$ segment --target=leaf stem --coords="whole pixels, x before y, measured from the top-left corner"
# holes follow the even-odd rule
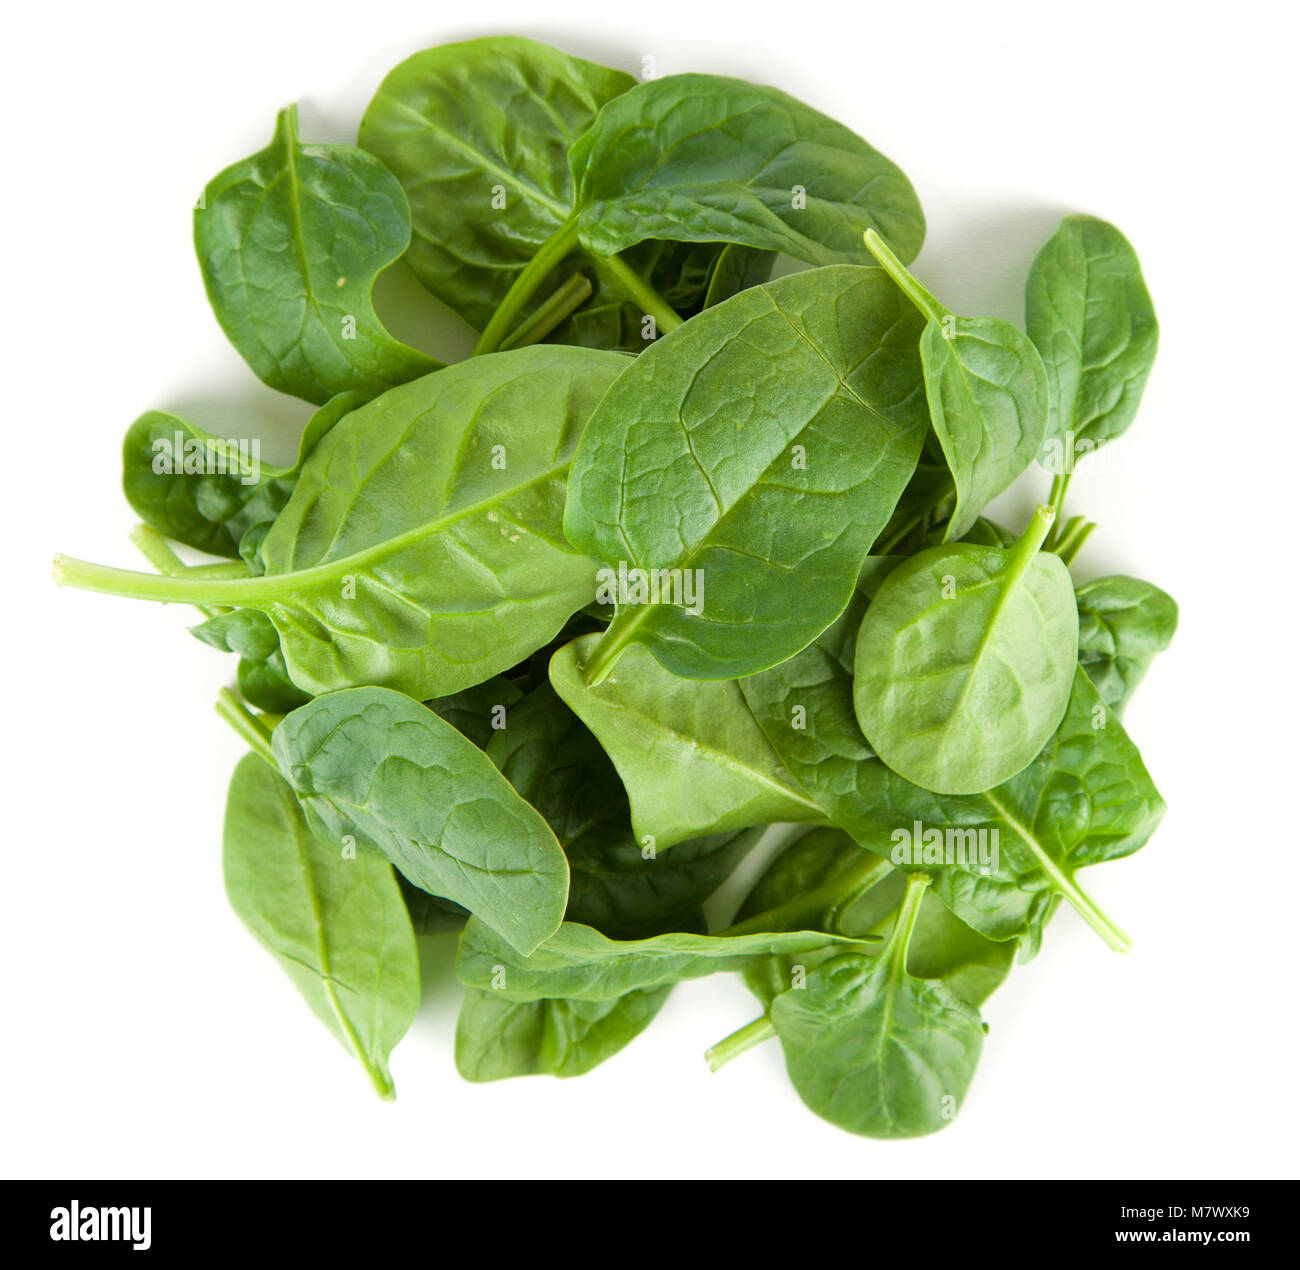
[[[534,312],[532,316],[503,339],[500,346],[502,350],[534,344],[546,337],[591,296],[593,290],[590,280],[581,274],[575,274],[563,284]]]
[[[926,889],[930,884],[931,878],[923,873],[913,873],[908,876],[904,895],[900,905],[896,922],[888,944],[883,955],[890,958],[892,975],[899,977],[906,973],[906,961],[908,951]]]
[[[1097,527],[1095,523],[1089,521],[1082,515],[1068,521],[1064,531],[1050,549],[1061,557],[1062,561],[1068,566],[1073,562],[1091,534]]]
[[[872,254],[904,293],[928,319],[939,324],[950,312],[918,282],[884,241],[874,230],[868,229],[864,235],[865,244]]]
[[[271,735],[269,730],[256,715],[252,713],[238,696],[228,688],[223,688],[220,692],[215,706],[217,714],[233,728],[248,744],[250,748],[278,772],[279,768],[271,749]]]
[[[1066,494],[1071,478],[1071,473],[1057,473],[1053,477],[1049,493],[1048,503],[1059,517],[1063,509]],[[1046,547],[1050,550],[1054,548],[1057,534],[1055,528],[1047,541]]]
[[[574,211],[541,246],[533,257],[518,274],[481,335],[474,349],[474,356],[497,350],[514,327],[528,302],[555,268],[578,246],[578,214]]]
[[[131,532],[130,537],[132,542],[159,573],[170,576],[184,573],[187,567],[175,552],[167,539],[151,527],[140,523]],[[222,606],[194,605],[204,617],[211,618],[228,611]]]
[[[705,1056],[711,1071],[716,1072],[728,1062],[776,1035],[776,1031],[766,1014],[762,1016],[734,1032],[707,1050]]]
[[[1008,585],[1022,574],[1039,551],[1055,518],[1056,512],[1049,506],[1040,504],[1035,510],[1034,514],[1019,541],[1012,547],[1005,568]]]
[[[111,595],[164,602],[177,601],[201,606],[206,603],[256,606],[258,594],[265,591],[266,579],[249,574],[245,567],[242,576],[231,578],[210,575],[194,576],[196,570],[188,569],[180,576],[157,575],[103,565],[57,554],[53,562],[52,576],[56,584]]]
[[[681,325],[683,320],[650,283],[639,275],[618,256],[595,257],[598,270],[602,272],[648,315],[654,319],[658,332],[663,335]]]

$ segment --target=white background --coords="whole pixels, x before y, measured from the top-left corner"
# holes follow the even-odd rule
[[[3,342],[9,466],[5,489],[5,785],[0,930],[4,985],[0,1061],[0,1172],[16,1176],[1067,1176],[1294,1176],[1297,1127],[1295,461],[1296,156],[1292,19],[1282,4],[1012,3],[551,3],[164,3],[28,5],[6,17]],[[1023,275],[1062,213],[1085,210],[1116,222],[1137,246],[1161,320],[1161,350],[1138,421],[1104,478],[1079,474],[1069,504],[1101,523],[1080,561],[1081,576],[1124,570],[1159,583],[1181,602],[1181,627],[1125,718],[1171,808],[1160,832],[1140,855],[1084,874],[1084,883],[1135,940],[1131,956],[1114,955],[1067,909],[1051,925],[1043,952],[990,999],[985,1056],[960,1120],[935,1138],[893,1144],[853,1138],[817,1120],[792,1093],[773,1044],[710,1076],[701,1051],[756,1012],[740,981],[725,976],[682,986],[648,1032],[612,1062],[580,1080],[463,1084],[451,1063],[455,986],[436,969],[416,1026],[393,1056],[399,1101],[385,1106],[226,906],[219,864],[225,782],[241,748],[210,708],[232,665],[185,634],[188,611],[54,589],[48,559],[55,550],[140,568],[125,535],[134,520],[118,490],[120,436],[144,408],[188,409],[207,427],[289,436],[308,411],[255,382],[210,317],[190,244],[190,207],[209,176],[267,143],[276,108],[297,98],[305,139],[347,141],[383,73],[418,48],[487,33],[523,33],[632,72],[651,54],[660,73],[705,69],[777,84],[853,127],[902,165],[918,188],[931,228],[916,271],[956,311],[1021,320]],[[447,357],[465,352],[464,332],[402,312],[415,288],[385,279],[381,305],[404,335]],[[1047,488],[1039,473],[1009,501],[1018,515]]]

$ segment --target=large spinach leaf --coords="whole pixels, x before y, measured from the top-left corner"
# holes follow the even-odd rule
[[[551,662],[551,680],[557,692],[601,742],[627,788],[636,836],[659,850],[698,836],[775,822],[819,819],[824,813],[791,776],[751,716],[738,686],[732,681],[696,682],[680,679],[663,670],[645,649],[630,646],[615,673],[595,687],[588,682],[587,664],[601,637],[587,636],[559,650]]]
[[[1177,626],[1178,608],[1171,596],[1149,583],[1134,578],[1117,575],[1096,579],[1077,588],[1079,619],[1079,661],[1098,690],[1103,701],[1119,715],[1157,654],[1169,646]]]
[[[885,242],[869,231],[866,244],[926,319],[920,347],[932,424],[955,483],[956,507],[948,524],[947,541],[961,538],[988,502],[1010,485],[1038,454],[1048,423],[1048,382],[1039,352],[1027,335],[1009,323],[997,319],[960,317],[944,307],[910,274]]]
[[[568,867],[558,842],[540,815],[516,794],[482,751],[424,705],[384,688],[355,688],[322,696],[288,715],[275,730],[271,746],[278,764],[325,840],[338,843],[349,837],[387,857],[416,887],[463,905],[501,934],[507,943],[526,955],[557,929],[563,916],[568,890]]]
[[[389,1099],[395,1095],[387,1061],[392,1050],[410,1026],[419,1003],[420,983],[415,941],[391,866],[383,859],[364,854],[346,859],[339,847],[314,837],[288,784],[259,757],[250,753],[241,760],[232,776],[225,818],[223,860],[226,890],[235,912],[258,940],[275,955],[314,1012],[364,1066],[378,1094]]]
[[[1159,327],[1134,249],[1116,227],[1091,216],[1069,216],[1034,260],[1026,285],[1026,327],[1046,366],[1050,393],[1048,439],[1061,447],[1057,472],[1069,471],[1068,459],[1120,436],[1132,422],[1156,353]]]
[[[594,595],[596,566],[565,543],[561,529],[565,477],[580,430],[600,396],[629,361],[620,354],[540,345],[474,359],[392,390],[349,415],[316,445],[285,507],[260,545],[263,576],[243,578],[157,577],[60,559],[60,577],[73,585],[141,598],[257,608],[270,616],[279,633],[292,682],[313,695],[361,683],[389,686],[421,699],[452,693],[508,668],[547,642]]]
[[[591,417],[573,462],[564,521],[569,540],[605,566],[603,577],[619,609],[588,670],[598,682],[626,647],[644,644],[670,672],[694,679],[726,679],[768,668],[797,652],[843,610],[861,565],[913,473],[927,427],[917,346],[921,322],[881,269],[840,266],[793,275],[746,291],[705,312],[643,354],[612,387]]]
[[[683,73],[642,82],[604,105],[589,131],[571,149],[578,237],[593,252],[609,256],[648,238],[734,242],[785,253],[817,266],[861,260],[863,232],[876,229],[909,261],[920,249],[926,224],[914,190],[900,169],[849,129],[777,89],[713,75]]]
[[[1001,784],[1030,763],[1053,733],[1066,709],[1077,660],[1078,618],[1069,571],[1059,557],[1039,550],[1052,520],[1050,509],[1040,507],[1020,541],[1011,550],[958,543],[922,550],[885,578],[863,621],[856,648],[854,698],[861,729],[877,755],[896,772],[924,788],[947,794],[969,794]]]
[[[194,240],[209,298],[222,329],[255,373],[270,386],[321,405],[339,392],[355,390],[369,397],[438,368],[440,363],[394,339],[374,311],[370,295],[376,276],[404,252],[410,237],[409,209],[399,182],[379,161],[353,146],[303,144],[297,138],[295,106],[280,112],[271,146],[223,171],[209,183],[194,213]]]
[[[590,126],[601,106],[636,83],[630,75],[570,56],[533,40],[497,36],[431,48],[409,57],[386,76],[361,121],[358,142],[397,176],[410,202],[414,235],[405,259],[425,286],[477,327],[484,328],[518,274],[571,214],[573,185],[568,162],[569,146]]]

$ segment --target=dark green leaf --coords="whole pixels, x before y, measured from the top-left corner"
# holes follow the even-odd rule
[[[1079,630],[1079,660],[1106,704],[1119,715],[1157,654],[1169,646],[1177,626],[1178,608],[1172,597],[1150,583],[1124,576],[1110,576],[1091,581],[1078,588]]]

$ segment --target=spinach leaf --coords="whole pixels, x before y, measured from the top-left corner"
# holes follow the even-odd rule
[[[616,939],[633,939],[698,925],[697,906],[717,889],[756,840],[755,834],[735,832],[681,842],[662,854],[647,849],[632,832],[627,795],[612,762],[591,733],[546,683],[534,691],[509,715],[507,726],[494,734],[485,751],[518,793],[543,815],[565,851],[571,876],[566,920],[591,926]]]
[[[1058,472],[1069,471],[1068,459],[1120,436],[1132,422],[1156,353],[1159,327],[1134,249],[1115,226],[1087,215],[1067,217],[1033,262],[1026,286],[1026,327],[1047,369],[1050,408],[1047,438],[1061,449],[1052,466]]]
[[[884,858],[867,851],[839,829],[815,829],[786,848],[771,863],[745,899],[732,930],[745,930],[753,923],[796,922],[850,937],[889,937],[895,927],[907,882],[905,871],[892,867]],[[961,1000],[978,1007],[1007,976],[1016,952],[1015,942],[994,942],[973,931],[927,890],[921,901],[908,951],[908,968],[920,978],[940,980]],[[839,953],[833,948],[824,952],[770,958],[745,971],[745,980],[766,1006],[794,983],[796,964],[806,970]]]
[[[735,243],[728,243],[713,259],[707,282],[707,287],[702,307],[711,308],[743,290],[769,282],[778,254]]]
[[[542,1000],[519,1002],[506,999],[496,991],[467,988],[456,1027],[455,1050],[457,1068],[464,1079],[480,1082],[527,1075],[546,1074],[562,1078],[585,1074],[623,1048],[649,1025],[672,989],[670,985],[635,992],[608,1000]]]
[[[127,432],[123,448],[123,487],[128,502],[145,523],[174,540],[218,556],[239,557],[242,537],[255,526],[268,525],[286,504],[306,459],[324,434],[349,412],[364,403],[364,395],[350,391],[334,397],[312,415],[303,432],[296,462],[286,469],[264,465],[254,455],[252,440],[216,437],[172,414],[153,410],[140,416]]]
[[[388,858],[416,887],[463,905],[499,931],[507,943],[526,955],[559,927],[568,891],[568,868],[561,848],[542,817],[516,794],[482,752],[426,706],[385,688],[352,688],[321,696],[285,717],[273,733],[272,750],[281,769],[323,838],[336,843],[348,837]]]
[[[190,630],[192,634],[211,647],[239,654],[238,680],[241,694],[250,704],[274,714],[284,714],[306,703],[311,698],[295,686],[288,675],[280,645],[279,636],[269,618],[255,610],[234,610],[211,618]]]
[[[782,1045],[792,1083],[806,1104],[825,1119],[851,1132],[879,1138],[914,1137],[940,1130],[955,1116],[966,1093],[981,1052],[984,1032],[978,1012],[938,980],[920,978],[909,972],[908,953],[927,878],[911,878],[891,940],[876,959],[852,953],[832,958],[811,971],[803,988],[789,990],[773,1000],[769,1017]]]
[[[749,713],[739,687],[732,681],[696,682],[680,679],[663,670],[643,648],[629,647],[616,673],[595,687],[587,680],[586,667],[601,636],[588,636],[561,649],[551,662],[551,681],[557,693],[596,736],[614,764],[629,794],[635,835],[660,850],[698,836],[776,822],[820,819],[823,811],[793,779]]]
[[[476,916],[464,927],[457,960],[457,972],[465,986],[493,991],[506,1000],[529,1001],[560,998],[594,1002],[611,1000],[630,992],[655,988],[724,970],[740,969],[757,957],[816,950],[836,943],[851,947],[859,941],[824,933],[805,931],[718,936],[673,932],[641,940],[613,941],[589,927],[567,921],[530,955],[521,955]]]
[[[68,584],[141,598],[257,608],[269,616],[279,632],[289,675],[301,689],[314,695],[361,683],[394,687],[420,699],[450,694],[508,668],[549,640],[594,594],[596,566],[565,543],[560,529],[565,476],[579,432],[597,400],[628,362],[619,354],[541,345],[474,359],[392,390],[352,413],[317,443],[283,511],[261,543],[264,576],[235,579],[155,577],[60,558],[59,577]]]
[[[951,313],[923,288],[877,235],[868,231],[866,244],[926,319],[920,347],[931,420],[956,486],[956,507],[945,534],[948,542],[962,537],[989,501],[1003,491],[1037,457],[1048,423],[1048,380],[1038,351],[1028,336],[1007,322],[991,318],[966,318]]]
[[[340,392],[356,390],[368,397],[439,368],[440,363],[394,339],[372,308],[371,292],[376,276],[404,252],[410,237],[409,210],[399,182],[379,162],[354,146],[301,144],[297,135],[296,106],[279,113],[271,145],[223,171],[209,183],[194,213],[194,240],[209,298],[222,329],[254,372],[270,386],[320,405]]]
[[[1079,661],[1107,705],[1119,715],[1157,654],[1169,646],[1177,626],[1178,608],[1171,596],[1149,583],[1123,575],[1099,578],[1077,588],[1079,619]]]
[[[864,618],[856,648],[854,697],[858,720],[875,753],[898,774],[939,794],[969,794],[1001,784],[1030,763],[1053,733],[1066,709],[1077,660],[1078,620],[1070,574],[1059,557],[1039,550],[1053,517],[1049,508],[1040,507],[1019,543],[1011,550],[956,544],[927,549],[910,558],[886,577]]]
[[[277,958],[317,1016],[365,1068],[377,1093],[389,1100],[395,1095],[387,1062],[392,1050],[412,1023],[421,995],[415,942],[390,864],[369,854],[349,858],[312,834],[290,787],[259,757],[249,753],[237,764],[231,782],[224,827],[223,868],[229,902],[245,925]]]
[[[611,388],[590,418],[572,465],[563,527],[570,542],[606,566],[601,581],[618,602],[618,612],[588,669],[598,683],[624,649],[641,643],[673,674],[700,679],[728,678],[760,671],[796,653],[844,609],[863,560],[888,520],[916,464],[926,427],[920,366],[915,350],[920,323],[882,270],[841,266],[796,274],[744,292],[698,316],[642,355]]]
[[[788,254],[816,266],[861,260],[863,232],[876,228],[907,261],[919,251],[926,227],[915,191],[900,169],[849,129],[777,89],[713,75],[683,73],[642,82],[604,104],[590,129],[571,148],[578,235],[585,248],[610,256],[648,238],[732,242]]]
[[[479,328],[485,327],[516,277],[570,215],[573,185],[568,162],[569,146],[592,124],[601,105],[634,86],[633,78],[528,39],[493,37],[427,49],[402,62],[384,80],[361,120],[358,142],[397,176],[410,202],[414,234],[405,259],[425,287]],[[558,253],[557,265],[570,253]]]

